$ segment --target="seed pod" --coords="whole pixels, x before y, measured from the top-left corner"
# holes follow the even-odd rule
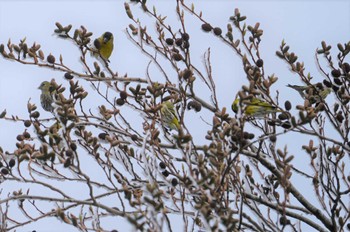
[[[277,139],[276,135],[273,135],[269,137],[271,142],[276,142],[277,140]]]
[[[120,94],[120,98],[124,100],[127,98],[127,94],[126,91],[121,91]]]
[[[55,57],[51,54],[47,56],[47,62],[51,64],[54,64],[55,62]]]
[[[222,33],[222,29],[218,27],[215,27],[213,30],[214,34],[218,36],[220,36]]]
[[[323,84],[327,87],[330,88],[332,85],[332,83],[327,80],[323,80]]]
[[[341,73],[339,69],[335,69],[331,71],[332,76],[336,78],[340,77]]]
[[[287,111],[291,110],[292,106],[290,101],[287,100],[285,103],[285,108]]]
[[[262,67],[263,65],[263,60],[262,59],[258,59],[256,62],[256,64],[258,67]]]
[[[183,77],[186,81],[191,75],[192,77],[192,71],[188,69],[185,69],[183,73]]]
[[[334,78],[334,83],[338,85],[342,85],[342,81],[338,78]]]
[[[174,40],[172,38],[168,38],[164,41],[170,46],[174,44]]]
[[[165,169],[162,173],[165,177],[169,176],[170,173],[166,170]]]
[[[78,146],[74,143],[72,143],[71,142],[70,147],[73,151],[76,151],[77,147]]]
[[[3,168],[2,167],[1,172],[3,175],[8,175],[9,174],[9,170],[7,168]]]
[[[164,162],[160,162],[159,165],[159,166],[161,169],[165,169],[166,168],[166,164]]]
[[[137,141],[138,137],[136,134],[133,134],[131,137],[131,138],[133,141]]]
[[[15,163],[15,159],[12,158],[9,162],[9,166],[10,168],[14,167],[16,162]]]
[[[188,41],[184,41],[182,45],[182,46],[184,49],[188,49],[190,47],[190,43]]]
[[[182,38],[184,41],[188,41],[190,37],[188,33],[187,34],[186,32],[182,34]]]
[[[291,128],[291,124],[287,121],[288,122],[284,122],[281,126],[286,129],[290,129]]]
[[[342,123],[344,119],[344,116],[343,115],[339,113],[340,114],[337,114],[336,118],[338,122]]]
[[[175,187],[176,185],[177,187],[178,181],[176,178],[173,178],[171,182],[173,184],[171,185]]]
[[[30,127],[31,125],[31,121],[29,120],[25,120],[24,123],[25,127]]]
[[[95,38],[94,43],[95,48],[99,50],[101,48],[101,44],[97,38],[96,40]]]
[[[68,72],[66,72],[64,76],[67,80],[69,80],[73,79],[73,75],[72,75]]]
[[[202,24],[201,28],[202,26],[202,30],[204,30],[206,32],[210,32],[212,30],[212,26],[210,24],[206,23]]]
[[[175,40],[175,44],[178,46],[181,46],[183,43],[183,39],[181,38],[179,38]]]
[[[344,71],[346,74],[350,72],[350,67],[349,63],[344,63],[342,67]]]
[[[120,106],[124,105],[125,101],[123,100],[125,99],[119,98],[116,100],[116,104]]]
[[[176,54],[172,54],[174,55],[172,56],[175,61],[179,61],[183,60],[183,58],[181,54],[175,53]]]
[[[287,120],[289,118],[287,114],[283,113],[282,113],[278,115],[278,118],[282,121]]]
[[[68,158],[69,157],[73,156],[73,154],[74,154],[72,150],[71,151],[70,149],[66,151],[65,154]]]
[[[24,138],[29,139],[31,137],[29,132],[25,131],[23,134]]]
[[[71,164],[71,158],[70,158],[66,159],[66,161],[64,163],[64,168],[68,168]]]
[[[104,140],[105,140],[107,135],[107,133],[103,133],[105,132],[101,133],[97,136],[101,139]]]

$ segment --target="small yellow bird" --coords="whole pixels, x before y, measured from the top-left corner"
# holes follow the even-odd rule
[[[242,112],[246,115],[254,117],[261,117],[267,114],[271,113],[280,112],[280,111],[277,107],[273,106],[267,102],[257,98],[253,98],[249,100],[243,100],[242,103],[244,106]],[[236,113],[238,113],[240,99],[237,97],[234,101],[231,106],[232,110]]]
[[[45,81],[41,83],[41,85],[37,88],[40,89],[42,91],[40,97],[41,105],[44,110],[49,112],[53,112],[54,109],[52,105],[53,101],[54,101],[52,95],[52,86],[50,82],[46,81]]]
[[[99,38],[95,39],[94,44],[95,47],[98,51],[100,56],[106,60],[108,61],[110,60],[108,60],[112,53],[114,46],[113,42],[114,38],[112,33],[110,32],[104,32]]]
[[[178,117],[175,111],[175,109],[173,103],[169,101],[166,101],[162,103],[160,111],[161,117],[162,122],[165,127],[179,131],[181,127],[179,121]]]

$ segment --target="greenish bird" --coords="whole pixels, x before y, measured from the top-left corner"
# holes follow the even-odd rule
[[[54,108],[52,105],[52,104],[54,101],[52,95],[52,87],[53,87],[51,83],[47,81],[43,81],[40,86],[37,88],[41,90],[41,92],[40,99],[42,108],[46,111],[51,112],[53,112]]]
[[[169,101],[166,101],[161,104],[160,115],[161,113],[161,120],[164,126],[167,128],[179,131],[181,127],[179,121],[178,117],[175,111],[175,108],[173,103]]]
[[[242,112],[246,115],[254,117],[261,117],[267,114],[271,113],[280,112],[280,110],[276,107],[263,100],[256,98],[250,98],[252,99],[242,101],[243,108]],[[238,96],[234,101],[231,106],[233,112],[238,113],[239,109],[240,98],[239,100]]]
[[[299,93],[304,99],[308,98],[312,104],[317,103],[321,101],[321,99],[325,100],[327,96],[331,93],[332,89],[327,87],[319,87],[316,85],[304,86],[292,85],[288,84],[287,87],[289,87],[299,92]],[[314,94],[310,96],[308,96],[308,90],[311,89],[317,90],[318,94]]]
[[[114,46],[114,41],[113,43],[114,38],[112,33],[110,32],[104,32],[99,38],[95,39],[94,44],[95,47],[98,51],[101,57],[108,61],[110,60],[108,60],[112,53]]]

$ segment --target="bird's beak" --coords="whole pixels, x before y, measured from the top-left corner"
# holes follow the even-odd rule
[[[103,41],[105,43],[107,43],[109,41],[108,38],[104,38]]]

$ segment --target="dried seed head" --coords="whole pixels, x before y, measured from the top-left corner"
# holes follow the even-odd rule
[[[164,177],[165,175],[165,177],[169,176],[170,173],[166,170],[165,169],[162,173]]]
[[[31,136],[29,132],[25,131],[23,134],[24,138],[29,139]]]
[[[256,62],[256,64],[258,67],[262,67],[263,65],[263,60],[262,59],[258,59]]]
[[[77,147],[78,146],[74,143],[72,143],[71,142],[70,147],[73,151],[76,151]]]
[[[138,137],[136,134],[133,134],[131,137],[131,138],[133,141],[137,141]]]
[[[344,63],[342,66],[343,69],[346,74],[350,72],[350,67],[349,63]]]
[[[74,152],[73,154],[73,150],[70,149],[66,151],[65,154],[68,158],[69,157],[73,156]]]
[[[334,78],[334,83],[338,85],[342,85],[342,83],[341,79],[337,78]]]
[[[55,62],[55,57],[51,54],[47,56],[47,62],[51,64],[54,64]]]
[[[339,69],[335,69],[331,71],[332,76],[336,78],[340,77],[341,73]]]
[[[181,54],[175,53],[176,54],[172,54],[174,55],[172,56],[175,61],[179,61],[183,60],[183,56]]]
[[[206,23],[204,23],[204,25],[203,23],[201,27],[202,29],[203,30],[206,32],[210,32],[212,30],[212,26],[210,24]]]
[[[125,99],[119,98],[116,100],[116,104],[120,106],[124,105],[125,101],[123,100]]]
[[[292,107],[291,102],[287,100],[285,103],[285,108],[288,112]]]
[[[24,140],[24,136],[22,135],[17,135],[16,139],[19,141],[23,141]]]
[[[69,80],[73,79],[73,75],[68,72],[66,72],[64,76],[67,80]]]
[[[175,44],[178,46],[181,46],[183,43],[183,39],[181,38],[179,38],[175,40]]]
[[[183,77],[186,81],[191,75],[192,77],[192,71],[188,69],[185,69],[183,73]]]
[[[159,165],[159,166],[161,169],[165,169],[166,168],[166,164],[164,162],[160,162]]]
[[[124,100],[127,98],[127,94],[126,91],[121,91],[120,94],[120,98]]]
[[[31,125],[31,121],[29,120],[25,120],[24,123],[25,127],[30,127]]]
[[[95,38],[94,43],[95,48],[99,50],[101,48],[101,44],[97,38],[96,40]]]
[[[100,139],[105,140],[106,139],[107,133],[100,133],[98,136]]]
[[[339,113],[340,114],[337,114],[336,118],[338,122],[342,123],[344,119],[344,116],[343,115]]]
[[[184,41],[188,41],[190,37],[188,33],[184,33],[182,34],[182,38]]]
[[[174,40],[172,38],[168,38],[164,41],[170,46],[174,44]]]
[[[7,168],[3,168],[2,167],[1,172],[3,175],[8,175],[9,174],[9,170]]]
[[[15,159],[12,158],[9,162],[9,166],[10,168],[14,167],[16,162],[15,163]]]
[[[176,178],[173,178],[171,182],[173,184],[171,185],[175,187],[176,185],[177,187],[178,181]]]
[[[281,121],[286,120],[289,118],[287,114],[283,113],[282,113],[278,115],[278,117]]]
[[[271,137],[270,135],[270,141],[272,142],[276,142],[277,140],[277,139],[276,135],[272,135]]]
[[[330,88],[332,85],[332,83],[327,80],[323,80],[323,84],[327,87]]]
[[[214,34],[218,36],[220,36],[222,33],[222,29],[218,27],[215,27],[213,30]]]

